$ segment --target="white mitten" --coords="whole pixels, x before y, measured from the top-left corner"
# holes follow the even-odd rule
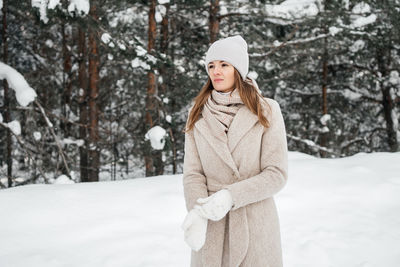
[[[206,238],[207,227],[208,219],[200,216],[198,209],[192,209],[185,218],[183,223],[181,227],[184,231],[184,238],[186,243],[195,251],[200,250],[203,246],[205,242]]]
[[[195,209],[198,210],[200,215],[211,220],[216,221],[222,219],[233,206],[233,202],[231,194],[228,189],[223,189],[218,191],[210,196],[206,198],[200,198],[196,200],[202,206],[195,205]]]

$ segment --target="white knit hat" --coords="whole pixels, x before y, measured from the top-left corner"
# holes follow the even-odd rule
[[[243,80],[245,81],[248,73],[249,63],[249,59],[247,51],[247,44],[245,40],[239,35],[234,36],[225,38],[215,41],[209,48],[206,54],[205,65],[206,70],[208,74],[208,65],[211,61],[218,60],[222,60],[227,62],[233,65],[239,72]]]

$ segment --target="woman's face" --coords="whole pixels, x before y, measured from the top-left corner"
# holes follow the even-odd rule
[[[208,71],[210,79],[211,79],[213,87],[218,91],[223,92],[228,92],[234,89],[234,69],[233,65],[221,60],[216,60],[211,62],[210,62],[207,67],[208,67]]]

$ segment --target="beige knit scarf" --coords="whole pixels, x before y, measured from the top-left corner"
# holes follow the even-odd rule
[[[224,139],[231,123],[233,119],[237,112],[244,103],[240,97],[238,90],[234,89],[230,94],[222,94],[213,89],[211,93],[204,106],[202,114],[209,126],[213,134],[217,137]]]

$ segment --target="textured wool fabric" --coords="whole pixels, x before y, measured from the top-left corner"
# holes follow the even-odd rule
[[[192,130],[185,133],[185,150],[183,172],[183,182],[185,203],[188,212],[195,206],[197,198],[204,198],[224,188],[230,191],[234,205],[224,218],[218,221],[208,220],[206,239],[204,246],[198,251],[191,251],[191,267],[282,267],[282,257],[279,219],[273,196],[283,188],[287,181],[287,147],[285,127],[279,104],[271,99],[265,98],[270,108],[265,108],[265,112],[270,123],[270,127],[266,128],[259,122],[258,117],[254,114],[244,105],[239,108],[230,125],[227,134],[216,137],[213,133],[209,118],[210,114],[204,111]]]
[[[225,95],[232,93],[228,91],[229,92],[224,92],[216,91],[220,94]]]
[[[204,106],[205,112],[210,115],[210,123],[217,122],[211,129],[215,135],[219,136],[220,135],[226,134],[233,119],[240,107],[244,104],[240,97],[238,90],[234,89],[230,94],[222,94],[217,91],[213,89],[208,99]]]
[[[239,35],[234,36],[225,38],[215,41],[209,48],[206,54],[205,61],[205,67],[208,74],[208,63],[215,60],[222,60],[227,62],[233,65],[239,72],[243,80],[247,80],[246,79],[248,73],[249,63],[249,59],[247,49],[247,44],[245,40]]]

